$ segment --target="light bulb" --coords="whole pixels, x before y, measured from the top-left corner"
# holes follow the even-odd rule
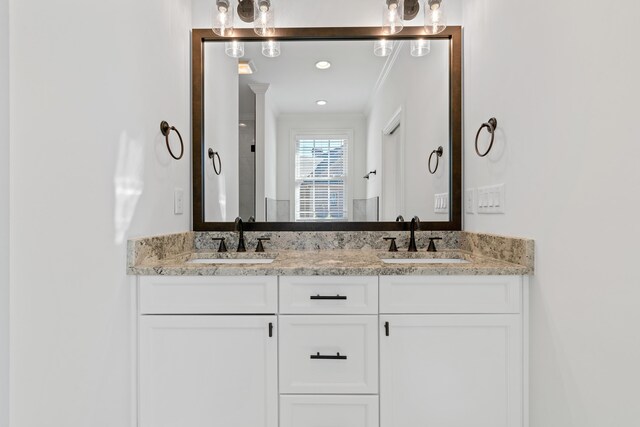
[[[230,7],[229,0],[216,0],[216,4],[213,11],[212,22],[212,29],[214,33],[220,36],[225,37],[231,36],[233,33],[233,24],[234,17],[233,12],[233,8]]]
[[[279,56],[280,54],[280,42],[269,40],[270,41],[262,42],[262,54],[266,57],[274,58]]]
[[[425,40],[419,39],[421,40],[411,40],[411,56],[415,57],[419,57],[427,55],[430,51],[430,40]]]
[[[385,0],[385,5],[383,9],[383,23],[382,25],[383,33],[389,35],[399,33],[403,28],[403,10],[404,0]]]
[[[443,0],[427,0],[425,11],[425,30],[427,34],[431,35],[440,33],[446,29],[447,25],[446,17]]]
[[[380,57],[387,57],[392,53],[393,49],[393,41],[389,40],[377,40],[374,45],[374,55]]]
[[[256,0],[257,7],[254,7],[255,15],[254,26],[254,30],[257,35],[264,37],[270,37],[275,35],[274,12],[270,0]]]
[[[233,58],[239,58],[243,56],[244,56],[244,44],[245,43],[234,40],[235,41],[227,42],[225,44],[225,53],[229,56]]]

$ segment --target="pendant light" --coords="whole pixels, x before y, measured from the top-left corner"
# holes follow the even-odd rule
[[[233,8],[230,7],[230,0],[216,0],[213,12],[212,21],[212,29],[214,33],[220,36],[225,37],[231,36],[233,33],[233,23],[234,19],[233,14]]]
[[[374,48],[374,55],[380,57],[387,57],[392,53],[393,49],[393,41],[384,39],[375,41]]]
[[[429,40],[420,39],[416,40],[411,40],[411,47],[410,52],[412,57],[421,57],[427,55],[430,51],[431,43]]]
[[[385,0],[385,5],[383,9],[383,18],[382,29],[384,34],[389,35],[395,34],[399,32],[403,29],[403,10],[404,0]]]
[[[262,53],[265,57],[274,58],[279,56],[280,54],[280,42],[274,41],[275,40],[271,40],[263,42],[262,43]]]
[[[273,8],[271,4],[271,0],[256,0],[256,5],[254,9],[255,14],[254,19],[254,30],[257,35],[264,37],[270,37],[275,35],[274,14]]]
[[[440,33],[446,29],[447,24],[443,0],[427,0],[425,7],[425,13],[424,26],[427,34],[432,35]]]
[[[225,53],[230,57],[235,58],[239,58],[244,56],[244,42],[240,42],[234,39],[233,41],[225,43]]]

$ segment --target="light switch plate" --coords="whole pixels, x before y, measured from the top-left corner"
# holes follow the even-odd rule
[[[477,190],[477,201],[475,204],[478,214],[501,214],[505,213],[505,184],[500,184],[498,185],[479,187]]]
[[[465,192],[465,212],[468,214],[475,214],[475,209],[476,203],[475,205],[476,195],[476,189],[467,189]]]
[[[443,214],[448,214],[449,210],[449,193],[440,193],[434,195],[434,213]]]
[[[177,187],[174,191],[174,214],[176,215],[180,215],[184,213],[184,193],[183,189]]]

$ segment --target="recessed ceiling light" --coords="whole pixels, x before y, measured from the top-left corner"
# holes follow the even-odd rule
[[[243,122],[240,122],[239,125],[239,127],[247,127],[247,124]]]
[[[325,100],[320,100],[316,101],[316,104],[320,106],[323,106],[327,104],[327,101]]]
[[[322,61],[318,61],[315,65],[317,69],[323,70],[327,69],[331,67],[331,63],[330,62],[325,60],[320,60]]]

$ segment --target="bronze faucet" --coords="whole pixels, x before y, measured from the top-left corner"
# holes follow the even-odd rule
[[[238,243],[237,252],[246,252],[245,241],[244,237],[243,222],[241,217],[237,217],[235,220],[235,228],[239,233],[239,239]]]
[[[417,248],[415,238],[415,230],[420,227],[420,221],[418,216],[414,216],[411,221],[410,226],[410,238],[408,251],[411,252],[417,252]]]

